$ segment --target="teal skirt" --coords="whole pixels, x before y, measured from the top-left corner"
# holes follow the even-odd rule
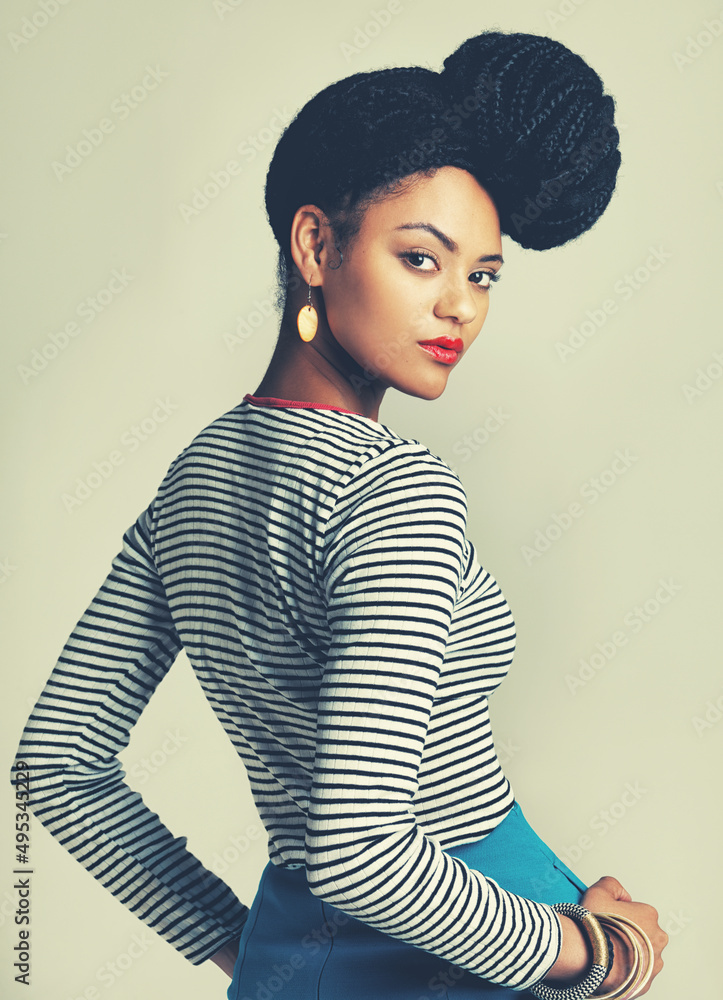
[[[232,981],[227,993],[228,1000],[482,1000],[528,998],[531,994],[493,985],[451,963],[375,929],[314,896],[308,888],[304,868],[289,868],[268,863],[264,870],[242,936]],[[565,901],[578,903],[587,887],[546,845],[530,827],[517,803],[494,831],[480,841],[447,849],[447,853],[461,859],[470,867],[495,880],[503,888],[534,901],[552,904]]]

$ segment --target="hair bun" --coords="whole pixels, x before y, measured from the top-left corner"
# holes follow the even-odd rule
[[[440,79],[451,105],[447,117],[454,130],[466,133],[478,178],[487,188],[497,204],[502,231],[524,247],[540,250],[562,245],[589,229],[605,210],[613,194],[620,161],[619,134],[614,124],[615,100],[603,92],[603,84],[596,72],[580,57],[559,42],[544,36],[516,33],[487,32],[467,40],[445,60]]]
[[[549,37],[519,33],[485,32],[466,41],[445,60],[442,73],[420,67],[399,67],[356,73],[323,89],[303,106],[279,139],[267,173],[265,200],[269,220],[279,245],[279,287],[285,290],[294,261],[289,240],[294,213],[304,204],[316,204],[326,213],[338,242],[345,245],[359,230],[367,202],[394,189],[405,177],[454,165],[473,174],[496,202],[502,232],[524,247],[540,250],[562,245],[594,225],[612,198],[620,159],[613,98],[604,94],[601,80],[582,58]]]

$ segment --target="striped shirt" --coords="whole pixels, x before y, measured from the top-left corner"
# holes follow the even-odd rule
[[[31,767],[33,813],[97,879],[195,965],[240,934],[249,911],[225,883],[201,864],[125,781],[117,755],[128,743],[129,731],[182,648],[247,771],[254,800],[269,837],[269,859],[276,865],[305,866],[310,892],[365,923],[494,982],[520,991],[545,976],[561,946],[560,922],[550,907],[512,894],[444,850],[485,837],[505,818],[515,799],[495,753],[487,699],[504,678],[513,657],[516,630],[507,602],[466,536],[467,497],[458,476],[425,446],[358,412],[247,394],[240,404],[207,426],[172,463],[155,497],[127,532],[106,580],[73,631],[26,726],[17,756]]]

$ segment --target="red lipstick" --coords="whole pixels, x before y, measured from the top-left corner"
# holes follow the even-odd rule
[[[464,347],[464,341],[460,338],[455,338],[447,336],[443,336],[429,341],[418,342],[420,346],[437,360],[450,364],[454,363],[458,358],[460,353]]]

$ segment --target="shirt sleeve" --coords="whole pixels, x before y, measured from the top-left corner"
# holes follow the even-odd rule
[[[117,755],[128,743],[130,730],[182,647],[171,619],[165,594],[151,555],[150,526],[151,505],[124,535],[122,549],[112,562],[110,573],[68,639],[23,732],[17,756],[30,770],[30,810],[86,869],[153,930],[164,938],[196,966],[240,933],[249,911],[224,882],[205,868],[187,849],[185,837],[175,837],[127,783]]]
[[[447,852],[416,823],[412,801],[453,611],[466,565],[466,497],[458,477],[438,458],[407,443],[368,460],[338,498],[335,524],[330,520],[323,575],[332,638],[320,691],[316,752],[306,834],[307,879],[312,892],[348,914],[388,934],[449,961],[493,983],[522,991],[544,977],[559,955],[562,925],[551,907],[514,895]]]

